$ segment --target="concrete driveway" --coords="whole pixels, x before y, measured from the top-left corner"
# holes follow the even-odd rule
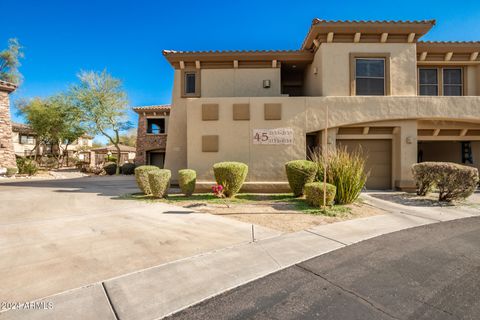
[[[0,184],[0,271],[2,275],[0,295],[2,301],[28,301],[117,276],[198,254],[251,241],[251,225],[217,216],[195,213],[186,209],[165,204],[141,202],[117,198],[122,194],[138,192],[133,177],[120,176],[116,177],[91,177],[63,180],[24,181]],[[256,237],[260,239],[275,236],[278,232],[256,227]]]

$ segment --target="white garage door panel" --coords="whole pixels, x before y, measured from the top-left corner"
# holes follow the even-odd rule
[[[349,151],[356,151],[361,150],[365,155],[367,159],[366,164],[366,168],[367,172],[370,171],[370,175],[367,181],[366,186],[367,189],[391,189],[392,185],[391,183],[392,167],[392,145],[391,140],[375,140],[337,140],[337,147],[340,148],[345,147]]]

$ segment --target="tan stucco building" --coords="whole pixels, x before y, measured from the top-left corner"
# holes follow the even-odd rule
[[[178,169],[189,168],[197,171],[199,181],[213,181],[212,164],[221,161],[242,161],[250,166],[247,181],[253,184],[280,184],[286,181],[284,163],[293,159],[305,159],[309,148],[323,147],[334,149],[339,146],[345,146],[350,150],[361,147],[368,157],[368,167],[372,171],[366,188],[373,189],[412,188],[411,165],[419,161],[451,161],[480,166],[480,42],[422,42],[418,40],[435,25],[435,21],[329,21],[314,19],[300,49],[292,51],[249,51],[195,52],[164,51],[164,55],[174,69],[174,82],[166,152],[165,167],[171,169],[174,177]],[[321,138],[328,124],[328,139]]]

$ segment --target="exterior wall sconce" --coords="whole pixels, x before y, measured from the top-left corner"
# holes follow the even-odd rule
[[[413,142],[413,138],[411,136],[407,136],[409,137],[406,137],[406,143],[408,144],[412,144]]]
[[[263,88],[270,88],[271,84],[271,81],[269,80],[263,80]]]
[[[319,68],[315,67],[313,69],[313,74],[317,75],[316,74],[318,73],[318,69]]]

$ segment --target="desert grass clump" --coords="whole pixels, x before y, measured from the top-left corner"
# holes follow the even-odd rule
[[[326,165],[327,183],[334,185],[336,189],[335,204],[349,204],[354,202],[359,196],[368,178],[368,174],[365,169],[366,157],[362,151],[349,151],[345,148],[339,148],[335,151],[329,152],[325,155],[321,155],[320,151],[313,152],[311,157],[313,161],[317,163],[318,171],[316,176],[317,180],[323,182],[323,176],[324,168]]]

